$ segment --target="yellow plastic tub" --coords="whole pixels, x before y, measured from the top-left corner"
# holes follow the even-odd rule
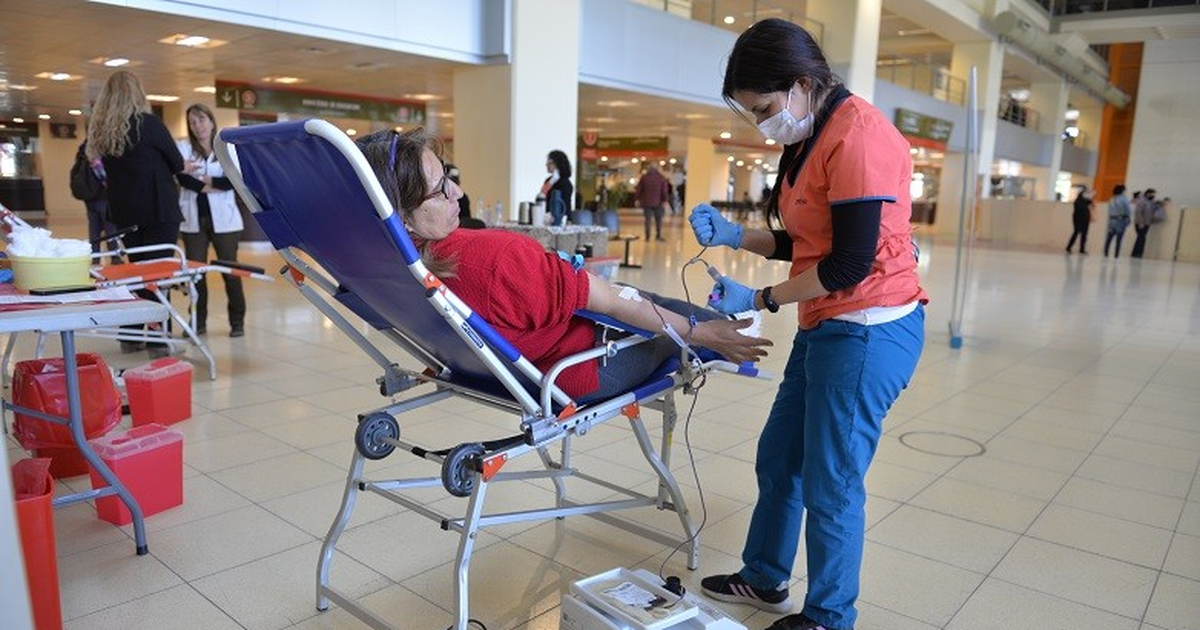
[[[43,289],[92,284],[89,271],[91,259],[91,255],[57,258],[41,258],[10,256],[14,277],[15,287],[24,290]]]

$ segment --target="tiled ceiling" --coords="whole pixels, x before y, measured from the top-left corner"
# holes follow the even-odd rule
[[[217,22],[73,0],[0,0],[0,119],[50,114],[53,120],[69,120],[68,110],[81,108],[95,96],[112,69],[89,61],[101,57],[124,57],[133,61],[127,68],[138,75],[148,93],[180,96],[184,103],[196,97],[194,88],[213,85],[216,79],[261,83],[264,77],[285,75],[305,79],[297,88],[389,98],[401,98],[417,94],[437,96],[427,107],[443,115],[435,119],[439,135],[452,136],[453,71],[464,64],[351,44]],[[609,135],[668,135],[681,150],[687,136],[715,136],[728,129],[742,142],[756,145],[762,138],[726,108],[684,102],[602,87],[580,85],[579,127]],[[229,42],[213,49],[196,49],[164,44],[158,40],[177,33],[196,34]],[[41,72],[64,72],[81,78],[64,82],[34,77]],[[12,85],[31,85],[37,88],[29,91],[14,89]]]

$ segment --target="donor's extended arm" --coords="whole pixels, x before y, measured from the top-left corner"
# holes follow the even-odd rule
[[[699,322],[693,328],[688,318],[655,304],[643,297],[633,287],[617,287],[602,278],[589,274],[590,285],[587,303],[587,308],[640,328],[651,331],[662,331],[665,323],[670,324],[679,335],[691,344],[703,346],[719,353],[732,362],[758,361],[767,354],[765,347],[773,345],[771,340],[743,335],[738,330],[751,324],[748,320],[737,321],[721,319]]]

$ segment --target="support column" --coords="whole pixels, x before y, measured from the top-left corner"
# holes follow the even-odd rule
[[[511,64],[470,68],[454,72],[455,158],[462,172],[464,188],[474,201],[503,202],[507,217],[515,218],[519,201],[532,201],[546,176],[546,155],[553,149],[563,150],[576,168],[580,0],[512,0],[509,18],[511,26]]]
[[[1062,80],[1035,82],[1030,87],[1029,107],[1040,114],[1038,132],[1055,137],[1050,162],[1047,167],[1048,177],[1038,178],[1035,192],[1036,198],[1043,200],[1054,200],[1056,180],[1061,169],[1063,146],[1060,135],[1065,127],[1069,93],[1069,86]]]
[[[686,170],[686,189],[684,203],[685,214],[700,203],[708,203],[715,199],[724,199],[724,188],[729,173],[724,162],[718,162],[716,153],[711,137],[687,137]]]
[[[985,177],[990,173],[994,157],[998,119],[997,115],[1000,97],[1003,62],[1003,46],[995,40],[986,42],[960,43],[955,45],[952,57],[951,74],[969,84],[970,68],[977,67],[977,101],[980,136],[978,140],[979,152],[979,174]],[[989,196],[990,186],[982,186],[981,199]]]
[[[830,65],[841,74],[847,88],[852,92],[868,101],[872,101],[876,76],[876,67],[882,6],[882,0],[809,0],[807,4],[807,17],[823,24],[822,48]]]

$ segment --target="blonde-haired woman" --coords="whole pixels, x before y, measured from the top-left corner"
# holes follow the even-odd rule
[[[180,228],[187,258],[199,262],[206,261],[210,242],[219,260],[236,261],[243,222],[232,187],[213,151],[213,142],[216,132],[216,122],[212,111],[204,105],[196,103],[187,108],[188,136],[176,145],[191,166],[188,172],[176,177],[183,189],[179,196],[184,221]],[[225,274],[223,278],[228,301],[227,306],[231,338],[244,336],[245,299],[241,278]],[[197,334],[204,334],[206,329],[208,294],[206,281],[202,278],[197,285],[196,322]]]
[[[107,178],[110,219],[120,229],[136,226],[138,230],[125,236],[124,243],[130,247],[177,242],[182,218],[174,175],[184,170],[185,163],[164,123],[151,113],[145,92],[136,76],[126,71],[116,71],[109,77],[99,93],[88,128],[87,151],[90,158],[99,158],[103,163]],[[131,262],[162,255],[155,253],[129,255]],[[150,349],[152,355],[165,355],[166,347],[160,344]],[[122,342],[123,350],[136,349],[136,345]]]

